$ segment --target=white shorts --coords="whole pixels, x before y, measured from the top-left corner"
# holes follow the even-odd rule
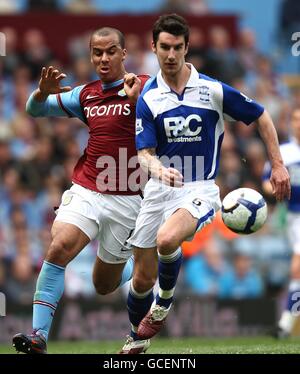
[[[287,233],[290,244],[292,247],[294,253],[300,255],[300,213],[293,213],[289,212],[287,216],[287,222],[288,226],[287,229]]]
[[[61,204],[58,210],[55,220],[72,224],[76,226],[88,236],[90,240],[99,239],[99,246],[97,254],[102,261],[108,263],[124,263],[132,254],[132,249],[126,245],[127,240],[133,232],[141,204],[141,197],[138,195],[130,196],[101,194],[83,187],[75,183],[71,188],[63,193]]]
[[[168,187],[152,179],[150,179],[146,185],[144,195],[140,212],[138,216],[134,233],[128,241],[133,246],[141,248],[151,248],[156,246],[156,238],[159,227],[176,211],[181,208],[188,210],[192,216],[199,220],[197,231],[201,229],[207,224],[211,222],[215,216],[216,212],[220,209],[221,203],[219,193],[219,187],[215,184],[213,180],[209,181],[202,181],[187,183],[181,188]]]

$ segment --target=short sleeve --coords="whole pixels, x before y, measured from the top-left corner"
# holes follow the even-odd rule
[[[223,95],[223,113],[231,119],[238,121],[242,121],[248,125],[258,119],[264,111],[264,108],[259,104],[234,88],[222,83]]]
[[[143,98],[143,96],[140,96],[137,102],[136,111],[136,146],[137,150],[148,148],[157,148],[157,137],[155,125],[152,113]]]

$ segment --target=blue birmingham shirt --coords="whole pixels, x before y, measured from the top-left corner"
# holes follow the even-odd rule
[[[230,86],[197,72],[193,66],[189,64],[191,71],[191,75],[182,94],[178,95],[165,82],[160,71],[157,76],[147,82],[137,103],[136,116],[136,145],[138,150],[155,147],[157,155],[165,167],[174,167],[182,173],[186,182],[191,181],[214,179],[218,170],[220,150],[224,134],[224,119],[231,121],[242,121],[248,125],[260,117],[264,110],[262,106]]]

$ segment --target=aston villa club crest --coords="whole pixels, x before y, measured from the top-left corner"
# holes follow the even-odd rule
[[[118,91],[118,95],[122,97],[125,97],[126,95],[126,93],[124,89],[125,88],[121,89],[122,90]]]

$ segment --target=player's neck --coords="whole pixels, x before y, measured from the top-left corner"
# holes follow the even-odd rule
[[[170,88],[178,94],[182,94],[190,77],[191,73],[191,69],[187,66],[189,65],[184,64],[181,70],[175,75],[171,76],[172,75],[167,75],[162,72],[162,76],[165,81]]]

